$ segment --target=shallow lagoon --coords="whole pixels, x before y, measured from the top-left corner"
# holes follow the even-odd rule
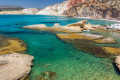
[[[107,58],[99,58],[95,57],[91,54],[75,49],[71,44],[65,43],[58,39],[54,34],[46,32],[40,31],[36,31],[24,29],[20,28],[27,25],[38,24],[45,24],[49,26],[55,25],[53,24],[55,23],[59,23],[62,25],[67,25],[67,24],[76,22],[84,19],[72,18],[63,17],[53,16],[45,16],[27,15],[0,15],[0,33],[9,36],[18,37],[24,41],[28,44],[28,49],[27,53],[34,56],[35,58],[33,62],[34,62],[34,66],[32,68],[31,75],[30,73],[31,80],[35,80],[35,77],[41,73],[45,71],[52,71],[57,73],[58,80],[118,80],[120,79],[120,75],[116,68],[114,68],[114,67],[111,60]],[[87,20],[92,24],[111,24],[114,22],[110,22],[95,20]],[[114,35],[112,36],[119,40],[118,36]]]

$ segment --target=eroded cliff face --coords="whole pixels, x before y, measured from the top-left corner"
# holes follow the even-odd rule
[[[64,13],[68,8],[67,9],[68,1],[65,1],[65,2],[58,4],[52,5],[54,6],[49,6],[42,10],[37,13],[37,14],[42,15],[64,15]]]
[[[72,3],[73,4],[68,3],[71,1],[69,0],[66,1],[62,3],[51,6],[49,6],[37,13],[37,14],[42,15],[64,15],[69,16],[84,17],[99,18],[105,18],[110,19],[119,17],[120,11],[120,0],[82,0],[84,1],[79,0],[82,1],[77,3],[78,4]],[[75,1],[77,0],[74,0],[71,2]],[[70,9],[69,7],[70,5]]]
[[[96,0],[96,2],[92,3],[94,2],[90,2],[94,0],[87,0],[83,3],[79,4],[78,5],[73,7],[67,12],[65,14],[69,16],[85,17],[100,18],[105,18],[110,19],[119,17],[120,11],[120,0]]]

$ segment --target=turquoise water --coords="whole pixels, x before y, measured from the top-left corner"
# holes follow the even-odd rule
[[[28,47],[27,53],[34,56],[34,62],[33,60],[34,65],[32,68],[32,70],[30,76],[31,80],[36,80],[35,77],[43,72],[48,71],[56,72],[57,74],[57,80],[120,80],[120,74],[117,69],[116,69],[112,63],[112,60],[108,58],[98,58],[88,53],[75,49],[71,44],[65,43],[58,39],[55,34],[50,33],[42,31],[36,31],[24,29],[20,28],[27,25],[38,24],[45,24],[49,26],[55,25],[53,24],[55,23],[59,23],[62,25],[66,25],[70,23],[73,23],[84,19],[69,18],[65,17],[52,16],[24,15],[0,15],[0,33],[3,34],[13,37],[18,37],[27,43]],[[101,25],[108,24],[113,24],[114,22],[101,21],[97,20],[87,20],[92,24],[103,24]],[[117,36],[112,35],[118,40],[119,40],[118,36],[116,35]]]

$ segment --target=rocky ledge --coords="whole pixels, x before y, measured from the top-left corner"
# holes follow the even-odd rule
[[[15,53],[13,54],[8,54],[0,56],[0,80],[17,80],[22,78],[24,80],[23,77],[26,78],[25,75],[26,77],[29,73],[31,69],[32,62],[31,61],[33,60],[33,56],[22,54]]]
[[[39,25],[33,25],[22,27],[24,28],[36,30],[43,31],[55,32],[58,38],[64,41],[65,42],[73,44],[74,47],[80,50],[81,50],[91,53],[96,56],[99,57],[110,57],[114,55],[119,55],[120,53],[120,48],[114,47],[112,47],[105,44],[117,44],[117,41],[113,38],[109,37],[105,37],[102,35],[95,34],[89,33],[84,33],[84,30],[92,30],[90,31],[102,29],[105,30],[106,28],[106,26],[96,25],[87,24],[87,20],[82,20],[84,21],[75,22],[77,23],[70,24],[66,26],[61,26],[58,24],[56,24],[52,27],[47,27],[47,26],[43,24]],[[58,32],[63,32],[61,33],[56,33]],[[105,46],[100,46],[103,45]],[[101,45],[98,45],[99,44]]]
[[[58,37],[63,40],[66,40],[64,39],[69,40],[71,40],[80,39],[78,40],[83,39],[90,40],[91,42],[98,43],[116,43],[118,42],[114,39],[109,37],[107,38],[101,35],[94,34],[88,33],[72,33],[68,34],[70,33],[64,34],[59,34],[58,32],[57,37]]]
[[[87,20],[82,20],[84,21],[75,22],[77,23],[70,24],[66,26],[61,26],[58,24],[56,24],[52,27],[47,27],[46,25],[42,24],[36,25],[24,26],[23,28],[31,29],[36,30],[44,31],[48,31],[61,32],[71,32],[69,33],[74,32],[83,32],[85,30],[91,30],[92,32],[92,30],[104,28],[103,26],[97,25],[93,25],[89,24],[91,23],[87,24]]]

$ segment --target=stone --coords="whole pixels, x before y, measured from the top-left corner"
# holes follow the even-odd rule
[[[59,23],[55,23],[53,27],[58,28],[60,28],[61,27]]]
[[[47,71],[40,74],[41,75],[36,76],[36,79],[34,80],[56,80],[57,79],[57,75],[56,72]]]
[[[6,62],[7,60],[7,64],[3,65],[0,65],[0,80],[17,80],[29,74],[29,73],[31,69],[32,62],[31,61],[35,58],[33,56],[22,54],[16,53],[14,53],[12,54],[1,55],[0,57],[0,61],[3,61],[1,62],[5,61]]]
[[[92,28],[92,25],[88,24],[85,24],[83,28],[85,30],[94,30],[96,29]]]
[[[66,26],[71,27],[71,26],[74,27],[72,26],[76,27],[83,28],[84,26],[87,22],[87,20],[82,20],[84,21],[80,21],[72,24],[70,24]]]

